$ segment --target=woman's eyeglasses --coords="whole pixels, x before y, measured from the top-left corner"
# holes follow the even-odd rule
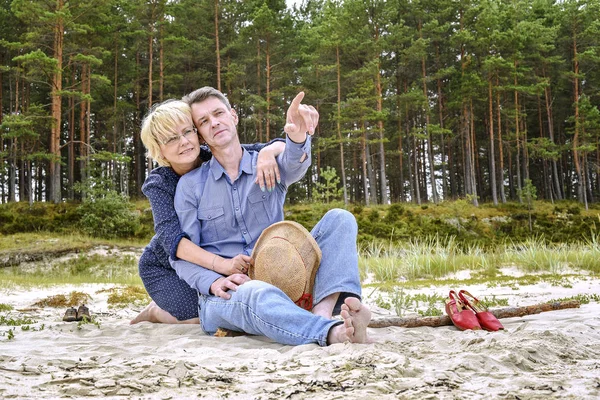
[[[197,134],[197,129],[194,127],[190,127],[192,128],[188,128],[181,134],[171,136],[160,142],[164,145],[171,147],[180,144],[183,137],[184,137],[189,140],[191,134]]]

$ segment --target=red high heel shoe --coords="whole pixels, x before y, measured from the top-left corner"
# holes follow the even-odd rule
[[[459,296],[463,303],[472,310],[475,314],[482,328],[489,331],[494,331],[503,330],[504,328],[500,322],[486,307],[482,305],[478,299],[473,296],[468,292],[464,290],[459,290]]]
[[[446,300],[445,308],[448,315],[455,326],[460,330],[480,330],[481,327],[475,314],[469,309],[463,303],[458,297],[455,291],[451,290],[449,293],[449,299]]]

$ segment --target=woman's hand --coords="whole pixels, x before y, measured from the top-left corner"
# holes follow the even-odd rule
[[[274,189],[276,184],[281,182],[279,168],[276,160],[276,156],[281,153],[285,147],[284,143],[274,143],[266,147],[259,152],[257,161],[256,172],[256,178],[255,182],[259,185],[262,191],[265,191],[265,187],[269,192]]]
[[[214,270],[219,273],[223,275],[229,276],[238,273],[247,274],[249,266],[253,264],[253,259],[249,256],[242,254],[240,254],[230,259],[227,259],[217,256],[215,261]]]

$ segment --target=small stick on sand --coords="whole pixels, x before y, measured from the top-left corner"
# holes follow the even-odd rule
[[[435,327],[452,325],[450,318],[446,315],[441,316],[421,317],[404,318],[400,317],[379,318],[371,320],[368,327],[373,328],[380,328],[392,326],[404,327],[408,328],[426,326]],[[489,310],[499,319],[504,318],[521,317],[527,315],[537,314],[543,312],[559,310],[571,308],[580,308],[580,302],[575,300],[561,302],[545,303],[521,307],[511,307],[494,310]]]

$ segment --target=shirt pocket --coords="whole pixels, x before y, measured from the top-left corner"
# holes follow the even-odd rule
[[[270,199],[271,193],[258,190],[248,195],[248,202],[249,208],[256,219],[257,223],[265,225],[266,228],[270,223]]]
[[[198,208],[197,217],[201,226],[201,231],[200,233],[201,237],[200,242],[203,246],[215,242],[219,239],[218,230],[219,225],[224,223],[224,207],[213,207],[211,208]]]

